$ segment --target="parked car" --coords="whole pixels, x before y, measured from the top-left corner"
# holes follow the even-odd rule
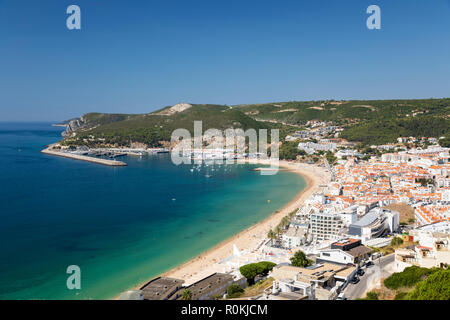
[[[359,277],[355,276],[356,277],[352,278],[351,282],[352,284],[356,284],[360,281]]]
[[[371,261],[369,261],[366,263],[366,267],[370,267],[374,265],[375,264]]]
[[[379,252],[372,254],[372,256],[370,257],[370,261],[374,261],[379,258],[383,256],[384,255],[380,252]]]
[[[359,276],[363,276],[365,274],[364,270],[360,268],[361,269],[358,269],[357,273]]]
[[[347,297],[346,299],[343,292],[341,292],[336,299],[337,300],[347,300]]]

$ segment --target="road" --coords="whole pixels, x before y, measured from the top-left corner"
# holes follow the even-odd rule
[[[347,299],[352,300],[359,298],[362,298],[370,286],[377,282],[382,278],[385,278],[392,274],[392,271],[385,268],[390,264],[394,262],[395,257],[394,253],[380,258],[375,261],[373,266],[364,268],[365,274],[359,277],[360,281],[356,284],[349,283],[344,291],[344,295]]]

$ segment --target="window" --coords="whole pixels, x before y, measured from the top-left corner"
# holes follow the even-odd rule
[[[328,253],[322,253],[323,256],[325,256],[329,257],[331,255]]]

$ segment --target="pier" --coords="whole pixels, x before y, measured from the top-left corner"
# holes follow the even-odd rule
[[[51,150],[47,148],[41,151],[42,153],[57,156],[73,159],[95,163],[110,166],[128,166],[125,162],[113,160],[109,160],[100,158],[96,158],[88,156],[69,153],[68,152],[64,152]]]

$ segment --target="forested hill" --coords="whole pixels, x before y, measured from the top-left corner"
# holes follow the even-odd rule
[[[264,104],[242,105],[233,107],[256,119],[265,120],[275,120],[295,125],[301,125],[310,120],[319,120],[332,121],[339,125],[363,121],[378,120],[389,120],[420,116],[424,115],[442,117],[448,117],[450,113],[450,98],[444,99],[404,100],[368,100],[336,101],[332,100],[297,102],[280,102]]]
[[[230,128],[241,128],[245,130],[252,128],[256,130],[273,128],[278,126],[275,124],[260,122],[246,115],[242,112],[227,106],[219,105],[198,105],[180,104],[172,107],[167,107],[151,113],[135,115],[90,113],[83,116],[74,125],[72,129],[68,130],[65,141],[69,144],[86,144],[86,140],[99,139],[106,144],[128,145],[132,142],[138,142],[147,144],[149,146],[158,146],[160,141],[170,141],[172,132],[180,128],[187,129],[193,136],[194,132],[194,121],[202,121],[202,128],[203,132],[212,128],[223,130]],[[88,144],[96,144],[94,142]]]
[[[331,121],[336,125],[344,126],[344,130],[341,136],[351,141],[357,141],[367,144],[380,144],[394,142],[400,136],[435,137],[450,136],[450,98],[443,99],[340,101],[331,100],[296,102],[277,102],[273,103],[231,106],[200,104],[180,104],[146,114],[115,114],[89,113],[79,119],[71,120],[68,127],[66,142],[79,145],[89,137],[101,138],[106,143],[116,143],[120,145],[127,145],[131,142],[141,142],[151,146],[159,145],[159,141],[169,141],[173,130],[184,127],[193,133],[193,124],[195,120],[203,120],[203,131],[212,128],[222,129],[232,128],[253,129],[268,128],[281,128],[283,132],[302,129],[311,120]]]
[[[234,107],[255,119],[267,121],[275,121],[286,124],[295,125],[303,125],[312,120],[332,121],[335,125],[342,125],[345,129],[341,136],[351,141],[361,142],[365,144],[379,144],[395,142],[398,137],[412,136],[417,137],[447,137],[447,142],[450,134],[450,98],[443,99],[397,100],[369,100],[337,101],[331,100],[299,102],[281,102],[265,104],[243,105]]]

